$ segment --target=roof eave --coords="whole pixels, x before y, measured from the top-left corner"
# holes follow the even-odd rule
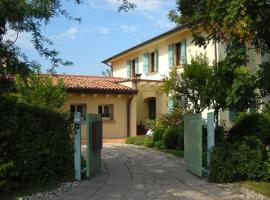
[[[105,89],[89,88],[67,88],[67,92],[70,93],[74,93],[91,94],[119,94],[136,95],[138,92],[138,90],[130,89],[123,90],[121,89]]]
[[[102,61],[103,64],[107,64],[111,62],[110,61],[122,55],[138,48],[148,44],[156,40],[161,39],[161,38],[173,33],[177,31],[182,30],[189,27],[189,24],[183,24],[185,25],[179,26],[168,31],[159,35],[148,40],[132,47],[113,56]]]

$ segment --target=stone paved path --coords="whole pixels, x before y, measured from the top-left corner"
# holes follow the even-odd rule
[[[83,181],[77,185],[74,189],[59,197],[56,199],[71,200],[149,200],[174,200],[178,199],[185,200],[206,200],[245,199],[243,195],[234,193],[200,179],[189,173],[185,170],[180,160],[173,156],[160,152],[130,145],[120,144],[106,144],[103,150],[103,167],[100,173],[96,175],[89,180]]]

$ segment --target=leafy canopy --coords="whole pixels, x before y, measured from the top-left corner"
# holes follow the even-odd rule
[[[264,53],[266,52],[270,53],[270,23],[269,19],[270,13],[270,0],[217,0],[213,1],[209,0],[176,0],[177,8],[174,10],[170,11],[169,16],[170,19],[178,24],[189,24],[193,33],[194,39],[197,44],[205,46],[212,40],[221,41],[231,41],[235,39],[246,42],[254,46],[258,52]]]
[[[65,96],[66,92],[65,91],[64,85],[62,80],[57,80],[57,82],[54,82],[52,77],[48,75],[44,74],[42,74],[38,70],[37,73],[34,73],[30,74],[26,80],[20,76],[18,74],[15,78],[15,84],[17,92],[16,93],[17,98],[18,96],[18,101],[29,105],[36,106],[42,108],[46,108],[51,110],[55,110],[59,108],[64,104]]]

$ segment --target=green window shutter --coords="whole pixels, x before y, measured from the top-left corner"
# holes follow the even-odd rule
[[[139,74],[139,58],[137,58],[139,57],[135,58],[135,74]]]
[[[129,59],[127,62],[127,78],[131,78],[131,62]]]
[[[186,54],[186,40],[185,39],[181,41],[181,49],[180,53],[181,51],[180,56],[180,64],[186,64],[186,59],[187,61]]]
[[[174,44],[169,44],[168,47],[168,60],[169,68],[171,68],[174,64]]]
[[[146,74],[146,76],[149,72],[149,53],[144,53],[143,58],[143,64],[144,74]]]
[[[154,60],[155,61],[154,66],[154,71],[157,72],[158,72],[158,49],[155,49]]]
[[[173,101],[172,97],[168,96],[168,102],[167,103],[168,111],[170,114],[173,110],[174,104],[173,106]]]
[[[236,116],[236,109],[230,108],[229,111],[229,121],[231,122],[235,120]]]

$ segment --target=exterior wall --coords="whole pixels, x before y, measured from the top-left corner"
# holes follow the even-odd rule
[[[84,95],[76,94],[68,94],[64,105],[62,108],[63,111],[69,111],[70,105],[77,104],[86,104],[87,114],[98,114],[98,105],[105,104],[114,104],[114,120],[103,120],[103,139],[123,138],[127,138],[127,104],[129,96],[125,95],[106,95],[98,94],[94,95],[82,94]],[[86,125],[85,120],[82,124],[82,139],[86,139]]]
[[[209,45],[205,50],[203,47],[199,47],[192,43],[192,36],[191,32],[187,30],[183,30],[159,40],[138,49],[129,53],[118,58],[112,62],[113,76],[116,77],[120,77],[127,78],[127,64],[126,64],[128,60],[133,59],[137,57],[139,58],[139,71],[142,75],[142,79],[158,80],[162,80],[163,76],[168,74],[169,70],[170,70],[169,66],[168,57],[168,45],[173,43],[177,43],[186,38],[186,42],[187,50],[186,48],[187,56],[187,62],[190,63],[192,57],[196,55],[196,54],[205,53],[207,54],[211,62],[214,60],[214,45]],[[150,74],[146,75],[143,71],[143,54],[146,52],[152,52],[156,49],[158,49],[158,69],[159,67],[158,73]]]

